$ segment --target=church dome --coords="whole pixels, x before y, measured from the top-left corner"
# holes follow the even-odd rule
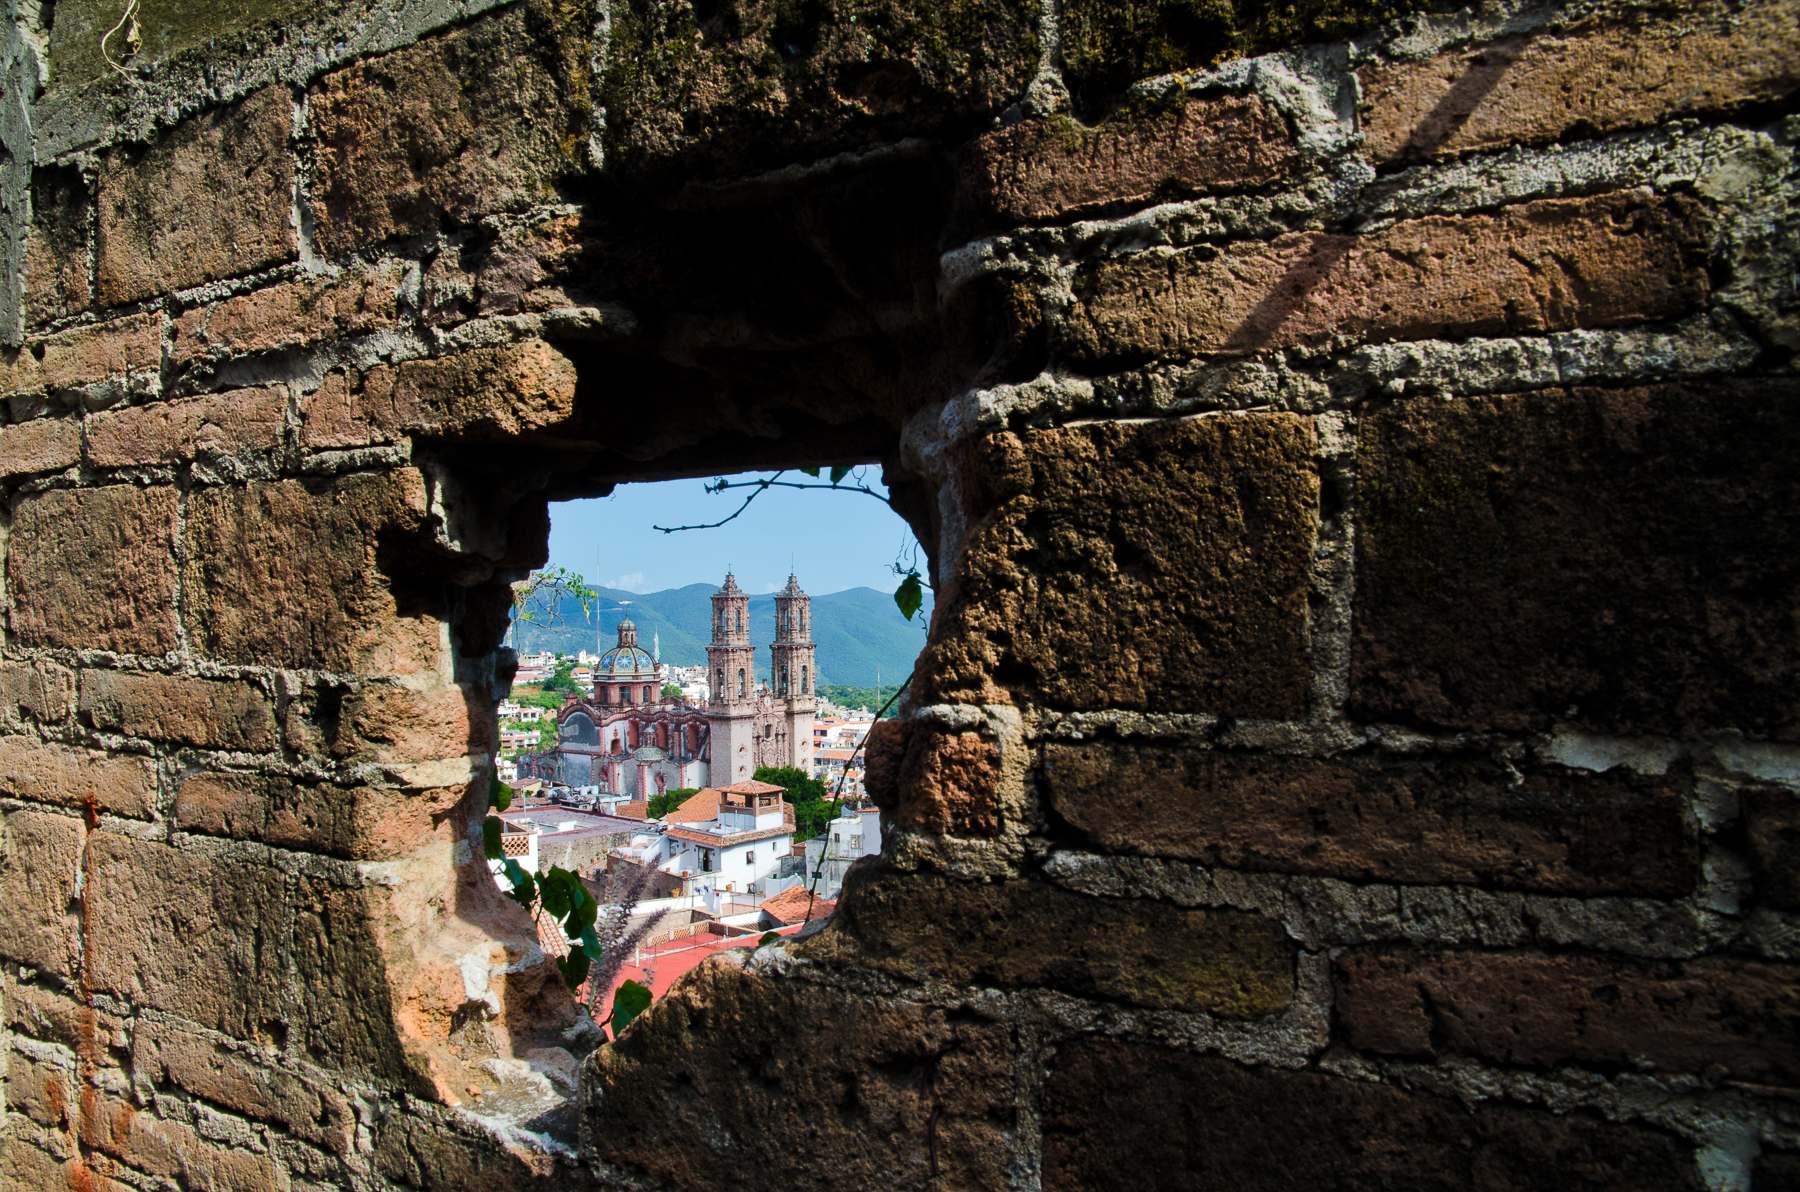
[[[651,655],[637,645],[635,624],[627,618],[619,623],[618,630],[618,644],[602,654],[595,667],[595,680],[653,678],[658,667]]]

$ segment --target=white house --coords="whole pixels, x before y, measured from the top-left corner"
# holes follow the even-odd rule
[[[809,880],[822,861],[824,866],[819,888],[821,897],[835,899],[841,888],[844,874],[852,863],[864,856],[879,854],[881,850],[880,811],[872,804],[847,804],[839,817],[829,822],[821,835],[806,841],[806,874]]]
[[[669,827],[657,823],[615,853],[622,859],[680,877],[684,895],[706,890],[759,896],[785,856],[791,854],[795,829],[792,807],[781,799],[781,788],[752,780],[694,796],[683,809],[716,796],[717,805],[711,820],[676,822]]]

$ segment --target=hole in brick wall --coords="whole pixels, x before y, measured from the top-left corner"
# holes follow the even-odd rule
[[[579,576],[586,591],[525,586],[507,633],[519,665],[501,707],[497,773],[524,796],[504,816],[512,828],[540,830],[518,859],[540,875],[554,865],[579,873],[602,900],[613,898],[642,871],[642,908],[627,930],[655,917],[646,937],[671,954],[661,963],[639,946],[604,990],[583,989],[603,1022],[619,982],[638,979],[660,996],[677,976],[717,949],[753,942],[765,929],[797,928],[759,911],[760,904],[806,882],[806,840],[830,848],[830,820],[865,802],[859,746],[875,713],[900,689],[923,647],[932,607],[929,568],[910,525],[891,508],[879,466],[834,466],[827,461],[814,477],[799,469],[713,478],[619,485],[610,496],[552,503],[547,564],[534,575]],[[786,809],[713,812],[717,790],[755,779],[781,785]],[[900,610],[895,591],[915,569],[924,581],[921,605],[909,620]],[[835,847],[853,838],[879,851],[879,832],[864,833],[860,818]],[[834,888],[847,864],[826,869]],[[726,803],[754,803],[747,794],[731,794]],[[546,931],[549,952],[563,943]]]

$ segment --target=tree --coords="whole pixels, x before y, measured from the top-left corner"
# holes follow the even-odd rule
[[[573,662],[562,662],[557,665],[552,676],[541,684],[546,692],[563,692],[579,696],[585,694],[584,689],[572,678]]]
[[[658,819],[676,809],[689,798],[698,793],[696,788],[679,788],[654,796],[648,801],[647,818]]]
[[[783,787],[783,800],[794,805],[796,825],[796,842],[804,841],[824,832],[833,815],[833,804],[828,801],[828,792],[824,783],[807,775],[797,767],[759,767],[753,775],[754,780]]]
[[[665,684],[662,688],[662,697],[667,700],[678,700],[682,698],[682,689],[679,685],[669,684]]]

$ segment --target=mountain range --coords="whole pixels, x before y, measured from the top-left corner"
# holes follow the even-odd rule
[[[566,596],[557,602],[553,623],[516,625],[521,653],[549,650],[572,654],[582,650],[604,650],[617,644],[617,624],[628,616],[637,627],[639,645],[647,649],[657,642],[662,662],[683,667],[706,664],[705,644],[711,639],[711,597],[717,586],[703,583],[643,594],[602,587],[585,615],[579,601]],[[870,687],[879,680],[890,687],[908,674],[924,644],[932,606],[928,590],[924,606],[910,623],[898,612],[891,593],[860,587],[812,597],[812,635],[816,645],[817,682]],[[767,648],[775,633],[774,594],[750,596],[751,640],[757,647],[758,676],[768,677],[769,656]]]

